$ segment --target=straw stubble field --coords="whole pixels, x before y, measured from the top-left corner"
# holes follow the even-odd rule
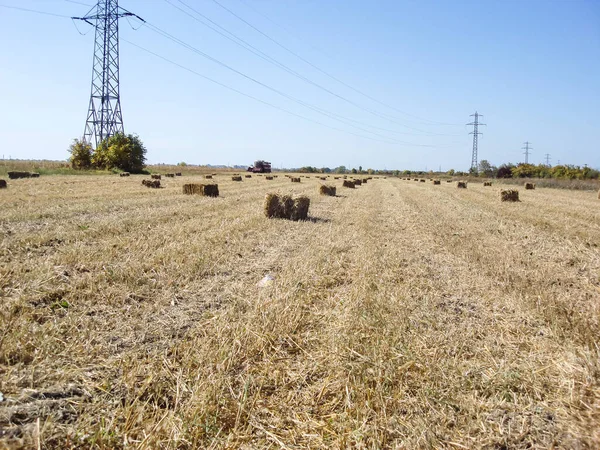
[[[497,190],[470,183],[468,189],[379,178],[335,197],[319,196],[317,178],[294,184],[283,176],[268,182],[262,176],[237,182],[224,175],[215,177],[221,198],[182,195],[183,183],[201,182],[200,176],[165,180],[164,189],[150,190],[140,185],[140,177],[50,177],[12,182],[0,195],[0,285],[2,301],[0,324],[0,447],[90,448],[597,448],[600,444],[600,367],[597,341],[600,330],[600,208],[594,193],[544,189],[522,192],[520,203],[500,203]],[[310,221],[268,220],[262,213],[264,194],[277,191],[310,196]],[[275,281],[260,288],[256,284],[268,273]]]

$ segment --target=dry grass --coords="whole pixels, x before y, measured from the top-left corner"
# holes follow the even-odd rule
[[[595,192],[538,189],[517,206],[498,202],[497,192],[476,184],[462,192],[388,178],[336,197],[318,196],[316,179],[295,185],[286,180],[237,183],[226,177],[219,183],[222,199],[181,196],[182,179],[165,180],[165,188],[150,193],[133,174],[129,180],[106,176],[62,176],[17,180],[0,195],[0,290],[3,306],[0,311],[0,423],[2,444],[38,448],[198,448],[490,448],[598,448],[600,444],[600,367],[597,343],[600,332],[600,214]],[[260,209],[266,192],[276,189],[310,197],[311,221],[267,220]],[[256,287],[267,273],[274,277],[270,286]]]

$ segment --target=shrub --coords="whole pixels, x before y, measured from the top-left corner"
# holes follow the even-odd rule
[[[100,169],[111,169],[116,168],[120,170],[135,173],[141,173],[145,164],[145,159],[146,149],[137,135],[126,135],[118,133],[112,136],[101,143],[93,154],[92,158],[92,162],[94,166]]]
[[[69,163],[73,169],[80,170],[90,169],[92,165],[92,148],[91,144],[85,142],[81,139],[74,139],[71,145],[68,150],[71,155],[69,159]]]

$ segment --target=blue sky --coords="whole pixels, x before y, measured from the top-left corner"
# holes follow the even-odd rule
[[[164,0],[121,0],[119,5],[138,14],[152,24],[239,71],[301,101],[343,117],[344,124],[287,99],[163,37],[136,22],[121,20],[121,97],[126,133],[138,133],[147,146],[150,163],[249,164],[257,158],[271,160],[276,167],[296,167],[304,165],[376,168],[466,170],[470,166],[472,142],[467,123],[475,109],[484,115],[478,156],[495,164],[523,161],[523,141],[532,141],[531,162],[540,163],[548,152],[554,162],[600,167],[600,2],[593,0],[366,1],[360,0],[218,0],[223,5],[306,60],[346,84],[341,84],[272,42],[211,0],[184,0],[186,4],[322,88],[315,87],[256,56],[189,17]],[[82,136],[89,99],[94,32],[89,26],[78,22],[81,35],[69,19],[0,8],[0,157],[65,160],[71,139]],[[0,0],[0,4],[72,16],[85,14],[94,0]],[[339,130],[331,129],[286,113],[222,87],[133,46],[125,39],[190,69],[261,100]],[[385,104],[378,103],[350,89],[347,85]],[[168,0],[184,9],[179,0]]]

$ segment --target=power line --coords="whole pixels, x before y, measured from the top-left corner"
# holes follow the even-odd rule
[[[524,143],[525,145],[526,146],[521,148],[525,150],[525,152],[523,153],[525,156],[525,164],[528,164],[529,157],[530,151],[533,148],[529,145],[532,144],[528,141],[527,141]]]
[[[70,19],[70,16],[47,12],[33,9],[19,7],[1,4],[0,3],[0,7],[16,10],[44,15]]]
[[[549,167],[550,167],[550,154],[548,153],[545,154],[545,158],[546,166]]]
[[[447,134],[439,133],[435,133],[425,130],[418,129],[396,121],[393,116],[382,114],[361,105],[317,83],[306,77],[277,60],[228,30],[189,5],[182,0],[176,0],[199,16],[210,22],[213,26],[208,24],[174,4],[169,0],[163,0],[168,4],[224,37],[266,61],[274,65],[309,84],[314,86],[335,97],[346,102],[363,111],[397,124],[397,125],[432,136],[453,136]],[[218,27],[221,30],[215,29],[214,26]],[[223,30],[226,34],[220,31]]]
[[[164,61],[169,63],[197,76],[220,86],[234,92],[263,104],[280,111],[284,112],[288,114],[327,128],[366,139],[391,144],[395,144],[392,142],[373,138],[325,124],[321,122],[293,112],[263,100],[220,82],[169,59],[141,46],[132,42],[122,38],[121,41],[125,42]]]
[[[433,147],[429,145],[411,143],[397,140],[366,129],[364,127],[351,123],[356,121],[306,102],[288,94],[244,73],[221,61],[209,55],[195,47],[178,38],[150,23],[145,22],[149,29],[164,37],[213,62],[241,76],[246,79],[267,89],[285,98],[332,119],[353,127],[359,130],[367,132],[382,138],[387,139],[399,144],[404,144],[421,147]]]
[[[470,116],[474,117],[474,121],[466,125],[471,125],[474,127],[473,132],[468,133],[473,135],[473,144],[472,155],[471,170],[477,172],[478,168],[478,136],[482,134],[481,132],[478,132],[478,127],[487,125],[479,122],[479,118],[484,116],[476,112]]]
[[[230,9],[225,6],[217,0],[211,0],[220,7],[275,44],[302,61],[309,65],[323,74],[359,94],[381,105],[410,117],[433,124],[442,125],[450,125],[455,126],[456,124],[432,121],[431,120],[419,117],[401,110],[377,99],[352,86],[327,72],[284,45],[244,19]],[[369,112],[378,115],[378,113]],[[422,130],[415,129],[418,131],[424,131]],[[388,115],[387,118],[392,117]]]

